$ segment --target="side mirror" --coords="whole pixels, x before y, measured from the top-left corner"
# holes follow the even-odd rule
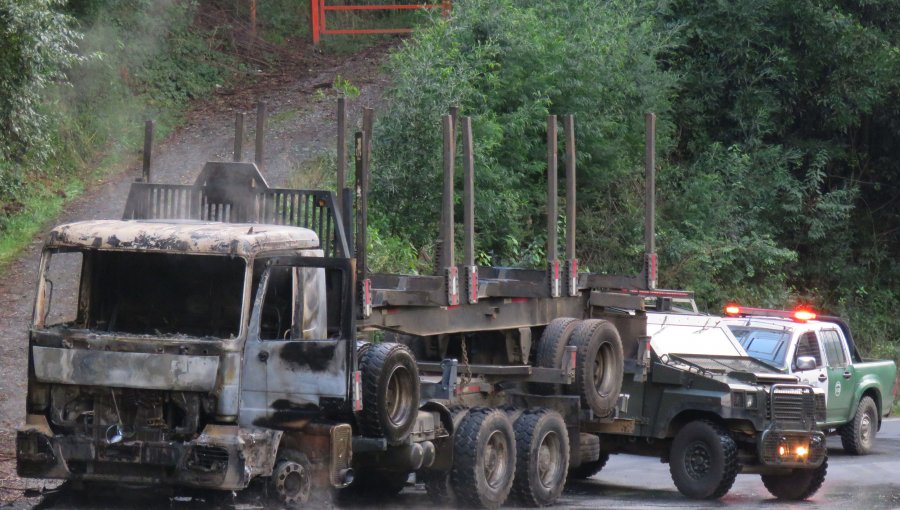
[[[810,356],[799,356],[796,361],[796,367],[798,371],[803,371],[812,370],[816,368],[816,361],[814,357]]]

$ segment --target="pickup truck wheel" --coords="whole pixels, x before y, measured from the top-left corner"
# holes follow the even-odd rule
[[[671,447],[669,462],[672,479],[680,492],[687,497],[694,499],[716,499],[725,495],[733,485],[738,469],[736,444],[724,428],[713,422],[702,420],[688,423],[676,435]]]
[[[512,424],[507,414],[499,410],[486,408],[476,408],[471,410],[461,423],[454,438],[454,457],[450,477],[451,487],[462,505],[471,507],[493,509],[498,507],[505,502],[512,488],[516,462],[516,444]]]
[[[516,469],[512,491],[513,498],[525,506],[535,507],[552,505],[558,498],[564,488],[569,460],[569,440],[565,422],[558,412],[546,409],[527,410],[514,423],[517,456]]]
[[[309,501],[312,489],[310,465],[305,455],[292,450],[288,450],[280,453],[269,482],[268,495],[278,504],[289,509],[300,509]]]
[[[610,458],[610,454],[607,452],[601,452],[599,458],[594,461],[583,463],[580,465],[569,470],[568,475],[568,479],[588,479],[601,471]]]
[[[814,469],[805,469],[807,470],[795,469],[790,475],[761,475],[762,482],[770,493],[778,499],[792,500],[797,501],[807,499],[817,492],[824,482],[827,470],[827,459],[825,459],[821,465]]]
[[[571,394],[580,395],[582,405],[592,410],[597,417],[607,417],[613,413],[621,390],[623,371],[623,351],[620,337],[614,325],[606,321],[593,319],[581,321],[572,334],[569,344],[576,346],[576,368],[575,379],[569,390]]]
[[[873,447],[878,427],[878,411],[875,402],[868,396],[864,396],[860,401],[857,407],[853,420],[839,428],[842,445],[846,452],[856,455],[862,455],[870,453]]]
[[[359,414],[359,425],[365,435],[386,438],[389,443],[396,444],[404,441],[408,436],[416,420],[419,401],[420,385],[416,360],[407,346],[394,343],[380,343],[365,349],[359,361],[359,365],[362,376],[363,409]]]
[[[579,320],[572,318],[560,318],[552,320],[542,334],[539,340],[535,360],[535,366],[545,368],[561,368],[566,347],[575,328],[580,324]],[[550,395],[562,393],[562,384],[534,383],[530,387],[535,394]]]

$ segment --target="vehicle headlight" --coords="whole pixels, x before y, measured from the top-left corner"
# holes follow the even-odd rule
[[[740,409],[755,409],[757,405],[757,397],[756,393],[743,392],[739,391],[734,391],[731,396],[731,403],[732,407]]]
[[[748,393],[747,392],[745,401],[745,405],[746,409],[755,408],[757,403],[756,397],[758,396],[754,393]]]

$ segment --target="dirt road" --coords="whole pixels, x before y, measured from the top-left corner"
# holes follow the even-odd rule
[[[267,101],[269,118],[263,164],[263,171],[271,185],[283,184],[290,179],[293,185],[303,184],[303,164],[314,160],[326,151],[335,151],[335,102],[330,86],[338,74],[360,89],[360,96],[348,101],[348,125],[358,125],[362,107],[379,105],[387,79],[378,70],[390,46],[384,44],[350,56],[329,59],[330,64],[319,64],[295,80],[276,80],[270,88],[264,82],[253,84],[253,91],[265,91],[257,98],[248,98],[247,93],[220,97],[196,106],[188,124],[157,145],[154,151],[152,178],[155,182],[191,184],[207,160],[232,160],[234,113],[246,110],[244,160],[253,161],[255,112],[251,105],[257,99]],[[0,506],[24,498],[26,489],[41,489],[45,484],[41,481],[18,479],[15,474],[14,429],[24,420],[24,399],[26,391],[26,359],[27,331],[31,316],[42,237],[38,235],[0,278]],[[119,218],[122,213],[129,185],[141,173],[136,159],[133,165],[93,185],[84,195],[68,206],[56,223],[95,219]]]

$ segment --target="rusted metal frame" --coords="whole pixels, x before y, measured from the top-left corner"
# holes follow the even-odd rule
[[[549,292],[551,297],[557,297],[561,296],[560,268],[558,254],[557,222],[558,218],[558,170],[557,119],[556,115],[549,115],[547,119],[547,242],[546,253],[548,269]]]
[[[154,134],[154,120],[147,120],[145,123],[143,155],[142,176],[142,182],[147,183],[151,182],[152,149]]]
[[[373,308],[371,316],[360,323],[361,327],[368,329],[383,329],[421,336],[510,329],[525,327],[544,326],[557,317],[584,317],[586,306],[587,295],[574,297],[523,299],[519,300],[507,298],[481,298],[478,303],[464,306],[450,306],[446,307],[432,306],[389,307]]]
[[[564,117],[564,133],[566,149],[566,270],[567,291],[569,296],[575,296],[579,293],[578,282],[578,262],[576,248],[576,198],[577,194],[576,181],[576,146],[574,117],[571,113]]]
[[[246,114],[242,112],[238,112],[235,116],[235,133],[233,155],[233,161],[240,162],[243,156],[242,152],[243,148],[244,126]]]
[[[343,190],[345,186],[346,162],[346,98],[341,94],[337,100],[337,163],[336,176],[337,208],[343,211]]]
[[[452,115],[444,115],[443,120],[443,183],[441,229],[441,240],[442,246],[441,263],[444,268],[444,273],[446,280],[446,294],[447,304],[451,306],[459,305],[459,286],[458,269],[455,262],[454,206],[455,162],[455,126]]]
[[[655,150],[656,115],[649,111],[645,116],[646,125],[645,140],[645,253],[645,263],[644,272],[646,276],[646,288],[651,289],[657,288],[657,256],[655,248],[655,189],[656,173]]]
[[[546,272],[539,269],[516,268],[510,267],[491,267],[481,266],[479,269],[479,279],[522,280],[537,283],[546,283]]]
[[[257,108],[256,140],[254,160],[258,168],[261,170],[263,169],[265,132],[267,120],[267,105],[265,101],[259,101]]]
[[[363,113],[362,132],[357,134],[356,159],[357,157],[356,174],[357,209],[356,242],[356,273],[357,293],[359,300],[359,318],[367,318],[371,312],[372,306],[371,284],[368,278],[367,255],[368,194],[371,150],[371,142],[374,120],[374,110],[370,108],[364,108]]]
[[[466,116],[462,120],[463,155],[464,183],[464,268],[467,302],[471,304],[477,303],[479,294],[478,269],[475,263],[475,241],[474,224],[475,220],[474,199],[475,192],[474,171],[474,152],[471,117]]]
[[[644,289],[646,284],[646,279],[643,273],[636,276],[607,275],[592,273],[580,273],[578,276],[579,288],[622,290],[633,289]]]
[[[564,369],[535,367],[530,365],[504,365],[482,364],[468,364],[470,374],[478,376],[486,376],[501,377],[508,380],[515,379],[530,382],[563,383],[570,383],[568,375]],[[442,373],[444,364],[440,362],[429,362],[417,361],[417,366],[421,372],[432,373]]]
[[[326,23],[326,14],[330,11],[366,11],[415,10],[441,9],[443,17],[448,17],[453,3],[449,0],[443,0],[436,4],[393,4],[371,5],[350,5],[330,6],[325,4],[325,0],[311,0],[311,20],[313,44],[319,44],[322,35],[384,34],[399,34],[412,32],[412,28],[364,29],[328,29]]]

